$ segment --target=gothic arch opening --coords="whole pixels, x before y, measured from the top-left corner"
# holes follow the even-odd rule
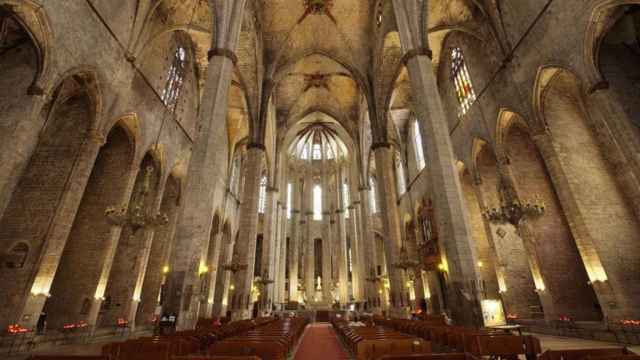
[[[25,102],[29,102],[29,89],[38,74],[41,61],[37,45],[33,41],[28,29],[24,27],[19,19],[14,15],[0,7],[0,139],[0,143],[5,144],[4,140],[9,138],[20,121],[28,120],[32,107],[24,106]]]
[[[526,242],[536,240],[532,247],[536,251],[541,279],[534,279],[536,286],[542,297],[546,297],[551,301],[544,304],[545,317],[551,319],[566,316],[574,320],[595,321],[603,319],[600,306],[593,290],[588,283],[588,278],[574,238],[543,159],[522,121],[515,121],[505,132],[505,147],[508,156],[517,194],[524,201],[531,201],[539,197],[546,205],[546,211],[541,217],[528,220],[530,226],[524,228],[530,232],[531,239],[522,239]]]
[[[141,298],[142,282],[144,278],[144,272],[149,256],[153,231],[150,227],[139,227],[128,222],[122,228],[110,273],[104,297],[110,299],[110,305],[103,308],[103,312],[99,323],[101,327],[111,327],[116,325],[119,320],[134,321],[137,309]],[[129,220],[144,214],[151,216],[157,215],[156,206],[160,175],[159,166],[151,154],[147,154],[140,163],[130,200],[127,205],[126,216]]]
[[[56,295],[48,299],[44,311],[47,315],[48,328],[53,329],[61,329],[67,323],[83,321],[90,323],[95,313],[85,311],[84,300],[89,299],[93,310],[102,295],[99,289],[100,283],[111,246],[112,226],[106,221],[105,209],[121,202],[126,189],[128,171],[133,160],[133,146],[129,137],[122,127],[116,126],[109,134],[104,145],[99,152],[65,246],[52,286],[51,293]]]
[[[638,64],[640,60],[640,5],[636,4],[618,7],[615,11],[617,21],[602,39],[597,56],[600,73],[607,82],[628,117],[634,125],[633,129],[636,141],[640,141],[640,100],[640,68]]]
[[[42,130],[37,146],[22,174],[13,174],[20,177],[0,221],[0,253],[4,253],[17,242],[25,242],[32,250],[21,268],[10,269],[5,267],[0,268],[0,281],[3,285],[3,290],[0,294],[0,319],[10,319],[25,295],[29,292],[28,283],[40,256],[40,252],[49,232],[52,223],[68,184],[72,181],[72,174],[83,151],[83,146],[88,140],[87,134],[95,115],[92,98],[88,95],[85,78],[79,74],[65,80],[58,88],[45,116],[45,126]],[[50,289],[43,289],[46,293]]]
[[[493,241],[497,261],[496,266],[496,271],[499,288],[507,316],[518,318],[529,319],[543,316],[540,301],[536,293],[531,268],[531,255],[527,251],[522,238],[515,227],[509,224],[497,224],[485,221],[486,233]],[[497,158],[487,143],[482,144],[476,155],[475,164],[479,179],[479,199],[483,204],[485,208],[492,208],[500,206],[501,197],[500,188],[502,183],[499,172]]]
[[[463,168],[460,178],[461,184],[472,232],[472,237],[476,246],[478,263],[476,264],[482,283],[483,297],[486,299],[499,299],[499,289],[494,260],[496,259],[495,250],[488,237],[486,232],[485,225],[482,215],[482,207],[475,192],[472,177],[468,169]]]
[[[180,189],[180,184],[178,179],[170,175],[166,182],[160,208],[160,214],[166,216],[167,223],[156,228],[154,233],[148,262],[146,267],[140,300],[141,302],[137,314],[136,324],[148,324],[154,320],[154,315],[158,306],[161,306],[163,302],[161,291],[162,286],[166,283],[166,274],[170,270],[168,265],[171,254],[174,247],[173,243],[178,216]]]
[[[624,194],[613,170],[594,133],[587,122],[588,115],[584,107],[577,80],[572,74],[566,71],[562,71],[555,75],[544,92],[545,96],[542,100],[544,118],[554,140],[553,144],[562,168],[562,173],[566,176],[568,189],[575,199],[577,209],[584,223],[586,232],[581,236],[591,238],[589,242],[577,242],[590,280],[596,287],[608,279],[615,289],[620,289],[616,300],[619,304],[617,310],[607,309],[609,317],[615,313],[626,318],[634,318],[640,315],[640,307],[634,299],[640,299],[640,259],[637,255],[640,251],[640,225],[629,203],[630,199]]]

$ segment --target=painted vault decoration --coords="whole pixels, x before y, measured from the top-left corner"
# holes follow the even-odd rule
[[[309,15],[326,15],[333,23],[337,24],[337,22],[331,11],[334,5],[334,0],[304,0],[305,12],[298,21],[298,24],[305,20]]]

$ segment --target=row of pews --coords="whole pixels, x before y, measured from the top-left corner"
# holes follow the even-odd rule
[[[168,335],[145,337],[108,344],[102,347],[102,356],[80,356],[44,355],[30,356],[30,360],[205,360],[285,360],[302,334],[307,323],[306,319],[298,318],[287,319],[265,318],[231,322],[224,325],[213,325],[213,321],[199,324],[195,330],[178,332]]]
[[[409,335],[387,327],[379,326],[371,326],[353,327],[346,321],[337,319],[333,319],[332,324],[343,342],[354,356],[358,360],[378,359],[386,355],[398,355],[420,353],[431,353],[431,348],[430,343],[419,337]]]
[[[442,317],[428,317],[421,321],[417,321],[394,319],[375,319],[376,325],[391,329],[420,338],[428,342],[437,353],[426,353],[408,352],[403,355],[392,355],[380,357],[379,360],[469,360],[481,358],[515,360],[523,357],[529,360],[640,360],[640,356],[636,355],[625,348],[610,348],[567,350],[548,350],[543,353],[539,339],[530,335],[515,335],[502,330],[490,329],[473,329],[457,326],[447,325]]]

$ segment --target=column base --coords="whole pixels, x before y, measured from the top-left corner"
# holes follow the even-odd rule
[[[253,318],[252,317],[253,313],[252,309],[244,309],[242,310],[232,310],[231,315],[231,321],[245,320]]]

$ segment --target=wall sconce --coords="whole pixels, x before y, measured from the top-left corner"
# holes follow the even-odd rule
[[[169,273],[170,269],[170,267],[166,265],[162,268],[162,273],[165,274]]]
[[[205,264],[201,263],[199,267],[198,272],[199,276],[201,276],[205,274],[209,271],[209,267]]]

